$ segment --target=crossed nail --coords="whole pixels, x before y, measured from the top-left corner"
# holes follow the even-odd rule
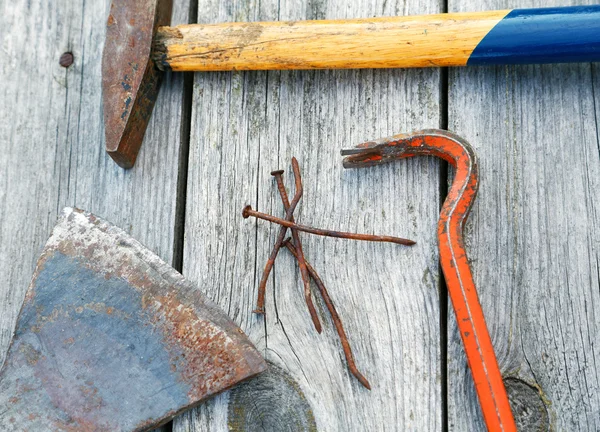
[[[357,369],[351,349],[339,315],[336,310],[324,284],[314,268],[306,261],[299,236],[299,231],[325,236],[369,241],[388,242],[405,245],[415,245],[414,241],[397,237],[361,234],[319,229],[298,224],[294,220],[293,213],[303,194],[302,180],[297,160],[294,156],[292,160],[292,166],[295,182],[295,194],[290,204],[283,180],[283,170],[270,172],[275,178],[281,199],[286,213],[283,219],[253,210],[249,205],[244,208],[243,213],[244,218],[251,216],[279,224],[280,228],[275,244],[268,259],[259,284],[257,303],[254,313],[265,314],[264,306],[267,281],[280,249],[283,245],[296,259],[300,269],[304,287],[304,297],[314,326],[319,334],[323,330],[312,300],[310,289],[310,276],[314,280],[330,314],[340,340],[350,372],[354,375],[363,386],[370,390],[371,386],[368,381]],[[292,233],[292,238],[285,239],[285,235],[289,227]]]

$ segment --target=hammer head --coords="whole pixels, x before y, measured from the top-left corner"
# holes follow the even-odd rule
[[[132,167],[136,159],[157,96],[162,74],[155,66],[150,57],[154,37],[158,27],[170,24],[172,0],[113,0],[107,23],[107,31],[103,55],[102,70],[104,117],[106,144],[106,150],[119,166],[126,168]]]

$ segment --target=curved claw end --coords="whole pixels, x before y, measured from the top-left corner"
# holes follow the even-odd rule
[[[469,145],[464,139],[453,133],[445,130],[435,129],[426,129],[405,134],[400,134],[363,143],[352,149],[345,149],[341,151],[342,156],[347,156],[343,161],[344,168],[354,168],[365,167],[383,164],[398,159],[419,155],[436,155],[449,161],[450,156],[445,156],[435,150],[436,146],[439,150],[440,145],[432,145],[431,142],[437,140],[450,141],[458,144],[474,158],[474,153]]]
[[[399,134],[389,137],[387,137],[362,143],[354,148],[341,150],[341,155],[346,157],[343,161],[344,168],[355,168],[373,166],[388,162],[391,160],[401,158],[410,141],[414,138],[414,134]]]
[[[353,168],[357,168],[377,165],[385,162],[383,156],[380,151],[369,149],[356,149],[360,152],[349,152],[355,149],[348,149],[350,150],[342,150],[342,155],[350,155],[343,159],[343,167],[346,169]]]

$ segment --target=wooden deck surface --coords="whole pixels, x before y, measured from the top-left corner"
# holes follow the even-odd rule
[[[238,323],[273,366],[271,372],[177,417],[169,428],[176,432],[282,430],[354,431],[479,431],[485,428],[439,267],[435,225],[451,171],[438,160],[423,158],[365,170],[344,171],[338,150],[375,138],[423,128],[446,128],[466,138],[478,152],[481,188],[467,226],[467,244],[479,295],[520,430],[600,431],[600,353],[600,65],[594,64],[491,67],[465,69],[245,72],[166,75],[136,167],[122,171],[104,152],[101,94],[101,59],[109,1],[16,0],[1,2],[0,135],[0,364],[5,354],[33,267],[61,208],[75,205],[116,223],[181,271]],[[314,331],[304,304],[299,270],[288,254],[282,252],[268,286],[266,318],[252,314],[261,272],[276,235],[276,227],[240,216],[244,204],[278,215],[284,214],[269,171],[280,168],[291,174],[290,157],[298,157],[306,190],[295,217],[300,222],[326,228],[397,235],[417,240],[417,246],[409,247],[302,236],[307,259],[318,269],[344,322],[358,366],[374,387],[366,391],[347,371],[341,347],[323,302],[314,295],[324,329],[320,336]],[[590,1],[414,0],[264,0],[204,1],[176,0],[173,23],[351,18],[594,3]],[[66,70],[57,61],[66,50],[74,52],[75,63]]]

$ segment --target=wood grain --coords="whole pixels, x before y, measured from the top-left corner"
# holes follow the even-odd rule
[[[409,130],[440,126],[441,72],[434,70],[197,73],[187,196],[184,272],[239,323],[278,369],[260,382],[231,391],[176,420],[176,432],[256,429],[261,413],[270,413],[269,424],[294,427],[280,419],[303,413],[303,429],[312,429],[311,414],[318,430],[443,430],[442,364],[440,339],[439,276],[435,230],[440,200],[440,163],[423,158],[365,171],[343,172],[338,150],[362,141]],[[479,154],[481,181],[479,197],[468,224],[468,245],[477,285],[520,430],[599,430],[600,424],[599,329],[599,218],[600,66],[583,64],[449,70],[449,128],[468,139]],[[166,76],[136,168],[123,172],[104,153],[100,89],[100,59],[108,1],[79,3],[17,0],[0,4],[3,61],[0,65],[0,278],[0,361],[4,355],[33,266],[63,205],[84,207],[121,226],[164,259],[178,262],[180,188],[182,158],[182,75]],[[303,237],[307,256],[321,274],[346,327],[358,364],[375,388],[369,393],[348,374],[339,342],[321,300],[316,301],[325,330],[317,337],[304,306],[300,276],[292,259],[283,251],[269,285],[266,321],[252,315],[259,278],[277,229],[240,217],[245,203],[280,216],[284,214],[270,172],[277,167],[290,171],[289,158],[298,156],[307,190],[296,217],[300,222],[324,227],[404,236],[418,240],[414,248]],[[438,2],[298,0],[221,2],[208,0],[199,7],[200,22],[355,18],[436,13],[442,8]],[[484,429],[451,309],[448,314],[448,429],[460,431]],[[485,2],[449,2],[450,11],[486,10],[550,5],[530,0],[524,3],[489,0]],[[177,1],[174,24],[188,21],[188,2]],[[73,51],[76,62],[66,70],[57,61],[64,51]],[[281,418],[288,396],[297,403]]]
[[[359,171],[343,171],[339,150],[367,140],[421,127],[440,126],[440,70],[366,70],[362,71],[252,72],[196,74],[195,83],[187,199],[183,272],[231,315],[269,360],[288,373],[305,396],[319,430],[442,430],[442,407],[440,347],[439,268],[435,231],[440,205],[440,163],[428,158]],[[283,250],[268,285],[266,318],[252,314],[262,269],[275,239],[277,227],[241,218],[244,204],[280,216],[284,213],[270,170],[285,169],[285,184],[292,185],[290,157],[297,156],[304,179],[304,196],[295,215],[298,222],[326,228],[395,235],[416,239],[418,245],[411,247],[302,236],[306,256],[322,277],[345,326],[358,366],[374,387],[370,393],[348,373],[337,335],[318,293],[313,293],[324,328],[320,336],[315,332],[305,306],[299,272],[293,259]],[[338,0],[309,2],[275,1],[252,2],[243,0],[229,3],[207,2],[199,10],[199,22],[348,18],[372,15],[425,14],[439,12],[438,2],[345,2]],[[226,431],[230,412],[245,408],[233,406],[229,392],[174,421],[174,431]],[[267,393],[253,395],[257,405],[280,420],[279,430],[295,430],[281,411],[287,409],[285,396],[275,400]],[[256,430],[260,416],[242,426],[235,422],[232,430]]]
[[[156,46],[157,65],[179,71],[267,70],[278,69],[325,69],[464,66],[473,50],[488,32],[511,11],[504,10],[475,13],[437,14],[422,16],[384,17],[356,19],[305,21],[250,22],[183,25],[159,29]]]
[[[468,251],[482,305],[520,430],[576,430],[595,431],[600,428],[600,373],[595,359],[600,358],[600,317],[597,312],[600,302],[598,271],[600,172],[598,137],[599,76],[597,66],[577,65],[488,67],[459,70],[451,69],[449,73],[449,128],[468,139],[478,153],[481,179],[478,198],[468,224]],[[454,320],[454,312],[449,311],[448,405],[450,431],[483,430],[482,418]],[[471,1],[450,1],[449,11],[515,7],[559,6],[559,2],[522,2],[488,1],[484,4]]]
[[[282,426],[288,426],[289,431],[317,431],[316,424],[310,407],[303,392],[291,376],[274,364],[270,364],[268,370],[252,380],[242,384],[233,389],[229,395],[228,414],[227,412],[229,430],[286,430]],[[274,411],[273,406],[279,406]]]
[[[19,0],[0,4],[0,24],[4,30],[1,37],[4,60],[0,66],[0,93],[3,101],[0,118],[0,268],[0,362],[4,357],[26,289],[29,283],[37,257],[46,241],[61,209],[68,205],[84,208],[117,224],[168,262],[173,261],[174,253],[179,160],[181,149],[183,76],[168,76],[161,90],[137,165],[130,172],[119,168],[105,153],[101,106],[101,59],[109,1],[90,2]],[[174,23],[188,22],[189,1],[178,1],[174,14]],[[67,70],[59,65],[59,57],[66,51],[73,51],[74,63]]]

